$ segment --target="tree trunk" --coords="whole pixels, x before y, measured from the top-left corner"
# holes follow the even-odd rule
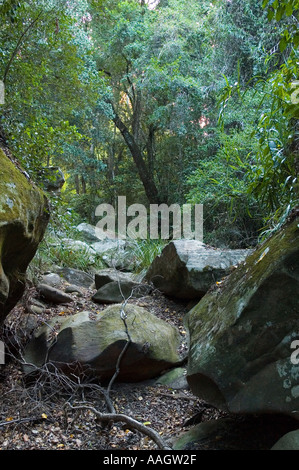
[[[145,190],[146,195],[150,204],[160,204],[160,200],[159,196],[158,191],[153,178],[153,174],[149,172],[147,167],[143,158],[142,152],[139,146],[136,142],[133,136],[117,114],[116,114],[114,110],[114,116],[113,121],[121,133],[129,149],[135,163],[141,180]]]
[[[139,141],[140,127],[141,107],[141,94],[140,90],[136,90],[134,94],[135,95],[135,99],[133,105],[133,112],[132,127],[133,137],[136,143]]]
[[[82,174],[81,178],[82,188],[82,193],[85,194],[86,194],[86,182],[84,177]]]
[[[150,126],[149,131],[148,137],[146,145],[147,145],[148,165],[149,172],[152,173],[153,173],[154,169],[154,158],[155,152],[154,145],[155,147],[154,141],[155,135],[155,131],[153,126]]]
[[[76,194],[79,195],[80,193],[80,185],[79,178],[78,174],[76,174],[74,179],[75,185]]]

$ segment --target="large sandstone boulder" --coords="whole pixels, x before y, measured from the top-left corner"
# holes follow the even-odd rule
[[[9,312],[16,304],[24,292],[27,267],[34,256],[45,231],[49,217],[49,209],[46,197],[29,179],[28,175],[17,167],[12,158],[7,156],[0,148],[0,323],[2,323]]]
[[[64,319],[60,317],[54,319],[37,331],[35,336],[27,346],[24,357],[27,363],[34,364],[39,367],[47,360],[66,372],[82,370],[104,381],[112,377],[115,371],[118,358],[128,340],[125,324],[121,317],[122,305],[113,305],[99,313],[96,317],[88,312],[82,312]],[[180,344],[180,335],[178,330],[141,307],[127,305],[125,310],[127,327],[131,341],[121,361],[118,381],[136,382],[155,377],[162,371],[175,365],[180,359],[178,351]],[[57,334],[53,342],[53,327]],[[27,365],[26,372],[30,372],[31,368]]]
[[[188,363],[188,381],[194,394],[216,406],[227,408],[234,413],[250,413],[269,412],[284,413],[299,418],[299,366],[294,359],[293,341],[299,338],[299,219],[297,215],[263,244],[219,286],[215,286],[187,315],[186,323],[190,336],[190,347]]]
[[[130,298],[141,298],[149,294],[152,290],[150,286],[146,284],[141,284],[137,282],[131,281],[113,281],[104,285],[93,295],[92,300],[97,303],[106,304],[121,303]]]
[[[146,275],[145,280],[152,282],[157,289],[170,296],[183,299],[192,299],[201,298],[213,284],[229,274],[233,268],[244,260],[251,251],[239,249],[241,250],[218,249],[210,247],[199,241],[195,240],[175,240],[166,245],[161,254],[155,258]]]

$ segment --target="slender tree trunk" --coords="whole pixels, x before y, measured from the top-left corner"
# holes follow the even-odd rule
[[[118,115],[114,112],[114,116],[113,120],[116,126],[121,133],[129,149],[134,161],[138,171],[141,180],[145,190],[146,195],[150,204],[160,204],[160,200],[159,196],[158,191],[153,178],[153,174],[149,172],[144,160],[140,147],[137,143],[127,127],[122,121]]]
[[[135,97],[133,111],[132,129],[135,142],[139,142],[140,128],[141,108],[141,94],[140,90],[136,90],[138,91],[135,91]]]
[[[155,152],[154,145],[155,131],[153,127],[154,126],[150,126],[147,141],[147,146],[148,164],[148,168],[150,173],[153,173],[154,169],[154,158]]]
[[[82,193],[85,194],[86,194],[86,182],[84,177],[82,174],[81,178],[82,188]]]
[[[79,177],[76,173],[75,177],[75,181],[74,179],[75,185],[76,194],[79,195],[80,193],[80,188]]]

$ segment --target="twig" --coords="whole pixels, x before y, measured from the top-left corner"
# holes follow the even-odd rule
[[[124,324],[126,333],[128,339],[121,352],[119,356],[116,364],[116,368],[115,372],[108,385],[107,390],[107,394],[106,398],[110,401],[108,405],[110,409],[110,412],[115,412],[114,408],[110,399],[110,393],[112,386],[116,379],[119,373],[121,361],[127,350],[132,341],[129,333],[128,328],[126,321],[127,316],[125,312],[125,309],[126,305],[132,296],[133,292],[131,292],[131,295],[127,298],[125,298],[121,289],[120,281],[118,279],[118,283],[119,289],[123,298],[123,302],[121,306],[120,316]]]
[[[92,412],[102,421],[123,422],[151,438],[157,445],[161,450],[173,450],[168,446],[166,444],[157,432],[151,428],[144,425],[138,421],[128,416],[123,414],[111,413],[102,413],[97,410],[93,407],[84,405],[77,406],[73,406],[67,403],[71,409],[75,409],[88,410]]]
[[[159,392],[160,391],[156,392],[157,395],[164,396],[170,398],[178,399],[182,399],[194,402],[195,400],[196,402],[197,398],[196,396],[192,396],[190,397],[180,393],[176,393],[172,394],[171,393]]]
[[[0,422],[0,427],[2,427],[13,424],[18,424],[27,422],[38,421],[39,421],[43,418],[39,417],[30,417],[26,418],[23,418],[15,419],[3,422]]]

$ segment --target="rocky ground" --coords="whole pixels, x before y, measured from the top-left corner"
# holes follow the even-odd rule
[[[123,423],[108,422],[103,423],[91,409],[107,413],[107,403],[104,396],[108,385],[81,381],[74,377],[66,377],[54,370],[44,369],[30,381],[24,376],[20,352],[27,341],[30,324],[36,326],[48,321],[52,316],[73,314],[83,310],[91,310],[95,314],[107,306],[93,303],[91,299],[94,289],[83,289],[80,295],[76,294],[74,302],[68,305],[60,306],[49,304],[42,314],[33,313],[30,306],[32,299],[39,297],[34,287],[28,287],[22,302],[16,306],[7,319],[5,332],[6,344],[10,344],[5,366],[0,366],[0,391],[2,398],[0,406],[0,450],[154,450],[158,447],[149,437]],[[116,412],[130,416],[152,429],[156,430],[168,446],[173,446],[181,434],[193,430],[195,425],[225,419],[225,427],[217,427],[203,439],[186,444],[184,448],[190,450],[244,450],[269,449],[286,432],[294,428],[294,423],[285,417],[260,416],[256,417],[236,417],[220,411],[192,395],[186,383],[178,388],[173,388],[167,385],[157,384],[154,380],[142,383],[134,384],[114,383],[110,394]],[[187,340],[182,318],[191,306],[186,303],[174,301],[155,290],[152,294],[141,299],[129,301],[144,307],[159,317],[179,328],[182,336],[182,354],[187,348]],[[83,405],[89,408],[84,410],[75,408]]]

